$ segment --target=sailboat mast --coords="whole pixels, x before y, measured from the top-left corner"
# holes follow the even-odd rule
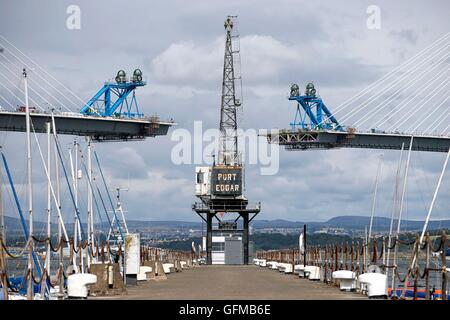
[[[79,145],[77,141],[78,140],[74,140],[75,167],[73,170],[73,179],[74,197],[75,207],[78,208],[78,157]],[[81,233],[81,229],[79,217],[75,209],[74,226],[74,248],[77,248],[78,242],[82,240]],[[76,272],[78,272],[77,263],[77,255],[79,254],[80,256],[81,272],[84,272],[83,249],[81,248],[78,253],[74,252],[73,264]],[[71,166],[72,164],[72,156],[71,158]]]
[[[400,175],[401,165],[403,157],[404,147],[404,143],[402,143],[401,151],[396,173],[395,187],[394,191],[393,202],[393,206],[391,216],[390,226],[388,240],[388,244],[386,260],[386,265],[390,265],[390,257],[392,241],[392,235],[394,218],[396,214],[397,210],[398,194],[399,179]]]
[[[376,204],[377,192],[378,188],[379,176],[380,176],[383,162],[383,154],[380,154],[375,184],[375,186],[373,198],[371,216],[369,228],[368,239],[369,243],[371,239],[372,230],[374,215]]]
[[[50,257],[51,253],[50,243],[51,239],[51,180],[47,178],[47,236],[48,240],[46,253],[45,268],[47,272],[47,276],[51,275],[50,274],[51,261]],[[46,122],[47,144],[47,168],[50,179],[51,171],[51,126],[50,122]],[[46,285],[42,286],[45,287]]]
[[[56,191],[57,207],[58,212],[62,211],[61,210],[60,186],[59,165],[58,161],[59,161],[57,152],[56,151],[56,140],[54,140],[54,146],[55,150],[54,154],[55,168]],[[58,253],[59,265],[59,296],[63,296],[64,292],[64,283],[63,270],[64,266],[63,261],[63,253],[61,248]],[[63,234],[62,233],[62,224],[60,219],[58,219],[58,241],[62,249],[62,245],[61,243]],[[53,128],[53,134],[57,135],[56,134],[55,128]],[[53,110],[52,115],[53,117]]]
[[[0,167],[0,241],[6,245],[5,230],[4,212],[3,203],[3,173],[1,165]],[[6,276],[6,261],[4,253],[3,248],[0,243],[0,272]],[[2,286],[4,298],[6,300],[8,300],[8,288],[7,281],[6,277],[2,275],[0,278],[0,282]]]
[[[6,234],[5,230],[6,226],[5,225],[4,212],[3,193],[3,171],[0,165],[0,235],[5,244],[6,244]]]
[[[420,238],[419,243],[423,243],[422,242],[426,232],[431,214],[433,210],[437,195],[439,191],[442,180],[449,160],[450,153],[450,149],[449,149],[438,181],[432,200],[424,225]]]
[[[378,167],[376,177],[374,191],[372,205],[371,215],[368,234],[367,237],[366,250],[370,250],[371,239],[373,223],[375,209],[376,207],[376,202],[378,186],[379,178],[381,171],[383,160],[383,154],[380,154],[379,159]],[[368,259],[366,263],[370,264],[370,259]]]
[[[93,220],[94,222],[93,215],[93,197],[92,182],[93,184],[92,177],[92,146],[91,137],[89,136],[86,138],[87,140],[88,166],[88,181],[88,196],[87,200],[88,204],[88,235],[89,239],[88,241],[92,249],[92,252],[94,252],[95,243],[94,242],[94,225]]]
[[[26,129],[27,151],[27,191],[29,211],[29,228],[28,243],[29,247],[28,264],[29,280],[28,278],[27,298],[32,301],[33,297],[33,283],[32,279],[31,274],[33,270],[33,261],[32,257],[33,247],[33,243],[32,239],[33,233],[33,206],[32,183],[32,163],[31,146],[30,123],[30,114],[28,96],[27,76],[27,72],[25,68],[23,68],[24,89],[25,101],[26,123]]]
[[[412,148],[414,137],[415,136],[411,136],[406,165],[405,170],[404,180],[400,202],[399,217],[398,216],[396,235],[396,242],[397,244],[394,249],[393,266],[392,289],[394,293],[393,293],[395,296],[396,292],[396,279],[395,275],[397,268],[397,261],[398,249],[399,245],[398,244],[400,229],[401,221],[403,210],[404,200],[406,192],[407,186],[409,166],[410,164],[410,159]]]

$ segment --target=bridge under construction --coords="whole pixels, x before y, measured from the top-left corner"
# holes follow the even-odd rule
[[[341,131],[325,130],[302,130],[300,129],[296,131],[288,130],[273,131],[266,135],[269,143],[285,146],[285,149],[289,151],[317,149],[356,148],[401,150],[402,145],[408,146],[411,140],[411,134],[396,133],[374,132]],[[443,152],[447,152],[450,148],[450,137],[440,136],[414,135],[412,147],[412,151]]]
[[[89,136],[96,141],[115,141],[142,140],[148,137],[152,137],[166,135],[170,127],[174,125],[174,121],[161,121],[158,117],[126,118],[103,117],[73,113],[58,113],[53,115],[55,120],[57,133],[60,134],[82,136]],[[0,131],[7,131],[26,132],[25,112],[9,111],[0,111]],[[46,133],[46,123],[51,121],[52,113],[35,113],[29,113],[36,133]]]

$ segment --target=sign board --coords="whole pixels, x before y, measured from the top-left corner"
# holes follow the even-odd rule
[[[211,194],[215,195],[226,196],[237,196],[242,195],[242,167],[213,167],[211,174]]]
[[[135,275],[139,274],[140,260],[140,234],[137,233],[133,234],[127,234],[125,238],[125,252],[126,274],[129,275]]]

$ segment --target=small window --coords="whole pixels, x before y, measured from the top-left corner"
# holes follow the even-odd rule
[[[198,172],[197,175],[197,184],[200,184],[204,183],[204,173],[200,172]]]

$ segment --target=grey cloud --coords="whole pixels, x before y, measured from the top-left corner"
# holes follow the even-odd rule
[[[185,128],[192,132],[194,120],[202,120],[204,129],[218,127],[222,60],[223,20],[227,14],[238,14],[242,43],[242,59],[244,102],[244,112],[241,124],[246,128],[286,128],[294,115],[294,104],[286,99],[292,82],[302,85],[313,79],[326,104],[332,109],[401,62],[398,53],[408,57],[420,50],[449,28],[447,1],[438,1],[432,6],[420,1],[381,1],[383,25],[379,33],[365,30],[366,9],[370,1],[348,1],[337,3],[326,1],[309,2],[287,1],[191,1],[188,6],[185,1],[135,1],[125,4],[119,1],[60,1],[56,3],[48,1],[17,3],[13,1],[1,1],[0,33],[37,61],[86,101],[120,68],[129,70],[141,66],[149,85],[136,91],[138,100],[145,113],[156,113],[164,118],[172,117],[179,123],[178,128]],[[345,150],[294,152],[280,151],[280,172],[275,176],[261,176],[257,165],[247,165],[247,193],[250,201],[262,200],[263,206],[260,219],[284,218],[294,220],[324,220],[339,214],[369,215],[378,150]],[[195,201],[193,179],[194,165],[175,166],[170,159],[171,150],[175,143],[169,139],[174,127],[167,136],[136,142],[96,144],[95,148],[101,157],[110,187],[126,183],[130,174],[131,188],[121,196],[130,219],[199,220],[189,205]],[[443,161],[443,154],[413,153],[407,217],[419,219],[423,217]],[[214,41],[218,41],[216,59],[204,70],[201,63],[184,77],[173,77],[164,69],[157,75],[152,67],[153,62],[175,44],[192,42],[194,48],[213,48]],[[398,151],[385,151],[386,174],[379,185],[380,215],[389,216]],[[24,134],[1,133],[3,150],[14,165],[14,176],[23,183]],[[82,11],[82,30],[70,31],[65,28],[66,8],[70,4],[79,4]],[[450,178],[446,177],[438,200],[434,217],[445,217],[449,208],[448,186]],[[45,191],[42,187],[35,195],[37,209],[40,213],[45,207]],[[64,207],[66,218],[71,219],[73,214],[68,200]],[[36,182],[46,185],[42,172],[36,171]],[[66,148],[72,140],[66,136],[64,140]],[[64,189],[64,196],[68,199],[68,191]],[[412,30],[397,34],[401,30]]]
[[[408,42],[413,45],[416,44],[419,36],[413,31],[415,30],[407,29],[408,30],[404,29],[406,30],[401,30],[397,31],[393,30],[390,34],[397,39],[403,40]]]

